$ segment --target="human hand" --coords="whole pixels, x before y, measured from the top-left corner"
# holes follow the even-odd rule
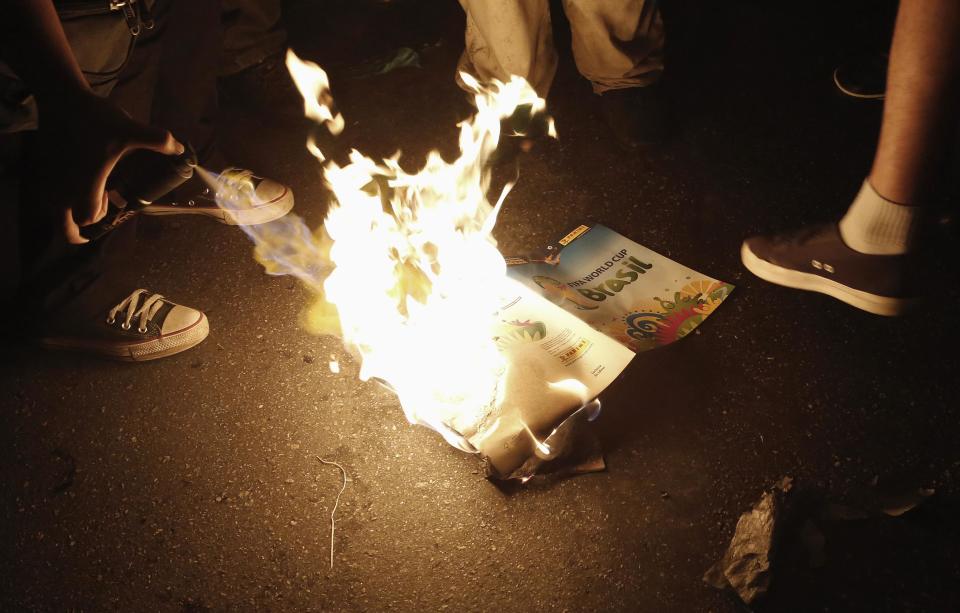
[[[53,100],[38,99],[39,118],[38,145],[33,162],[48,170],[44,174],[53,180],[41,181],[34,186],[39,200],[54,209],[60,235],[70,244],[81,244],[89,241],[80,235],[80,227],[92,224],[103,218],[107,211],[106,181],[120,158],[130,151],[143,148],[171,155],[182,153],[185,148],[166,130],[137,122],[108,101],[87,91],[76,91]]]

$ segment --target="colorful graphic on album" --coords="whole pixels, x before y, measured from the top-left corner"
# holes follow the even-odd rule
[[[694,330],[732,291],[733,285],[709,279],[697,279],[675,292],[671,298],[654,297],[647,304],[637,304],[629,313],[594,327],[637,353],[679,340]]]
[[[683,338],[707,318],[733,292],[733,285],[703,275],[644,247],[603,226],[585,226],[581,225],[548,249],[542,256],[508,258],[510,276],[595,329],[636,353],[662,346]],[[548,335],[543,321],[504,321],[498,343],[504,348],[523,341],[541,340]]]
[[[541,321],[501,321],[496,333],[495,340],[499,348],[503,350],[515,345],[543,340],[547,334],[546,324]]]

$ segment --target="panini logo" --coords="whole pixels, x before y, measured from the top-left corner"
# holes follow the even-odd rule
[[[567,245],[590,229],[589,226],[581,225],[572,231],[564,237],[558,241],[560,245],[565,246]]]

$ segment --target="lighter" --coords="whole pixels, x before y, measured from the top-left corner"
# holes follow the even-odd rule
[[[196,155],[191,145],[186,144],[184,152],[178,155],[168,155],[146,150],[135,151],[123,159],[111,175],[107,185],[108,211],[104,218],[93,224],[81,228],[81,235],[91,241],[95,240],[107,234],[144,208],[181,185],[193,176],[197,163]]]

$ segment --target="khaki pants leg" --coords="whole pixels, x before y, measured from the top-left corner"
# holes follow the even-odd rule
[[[460,61],[459,70],[466,72],[485,82],[495,79],[507,82],[512,74],[524,77],[542,97],[546,96],[556,71],[557,55],[553,46],[549,4],[549,0],[459,0],[467,15],[465,50]],[[458,83],[463,84],[458,77]]]
[[[618,89],[649,85],[658,79],[663,69],[664,31],[656,0],[564,0],[565,11],[572,29],[572,49],[579,72],[592,82],[595,93]]]

